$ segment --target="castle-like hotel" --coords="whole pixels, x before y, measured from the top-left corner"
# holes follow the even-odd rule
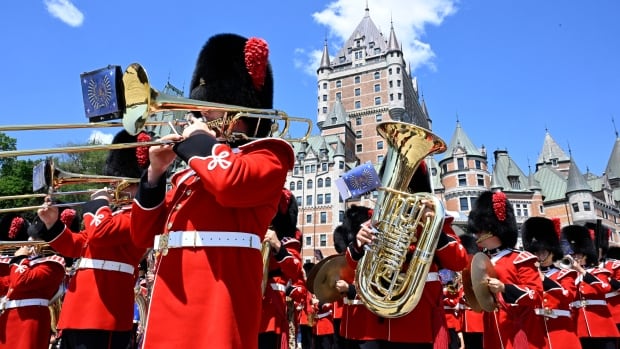
[[[331,59],[325,42],[321,63],[317,70],[317,124],[321,134],[310,137],[306,143],[293,143],[297,161],[294,170],[289,173],[286,186],[294,193],[299,204],[299,227],[303,233],[303,261],[316,261],[317,257],[334,254],[332,232],[342,222],[346,208],[353,204],[374,207],[375,192],[359,198],[343,201],[334,183],[344,173],[362,163],[369,162],[379,167],[387,151],[387,142],[377,134],[376,127],[379,122],[393,120],[410,123],[432,130],[432,123],[425,103],[418,93],[417,83],[407,66],[399,43],[392,27],[387,38],[375,27],[367,7],[364,17],[341,49]],[[435,195],[442,199],[448,212],[455,217],[454,224],[457,231],[462,233],[466,231],[467,216],[478,194],[486,190],[503,190],[513,204],[519,224],[532,216],[558,217],[563,225],[573,224],[587,225],[616,233],[620,227],[620,138],[616,137],[605,171],[602,175],[581,172],[574,160],[555,142],[550,133],[546,132],[534,172],[525,173],[511,158],[508,151],[498,150],[488,155],[486,148],[477,148],[457,120],[454,132],[443,154],[426,158]]]

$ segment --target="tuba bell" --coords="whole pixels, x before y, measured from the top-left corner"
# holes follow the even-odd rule
[[[440,153],[446,150],[445,142],[426,129],[410,124],[399,122],[383,122],[376,127],[379,135],[385,139],[388,145],[382,181],[372,219],[376,232],[376,237],[373,244],[369,246],[356,269],[356,279],[360,298],[369,310],[381,317],[392,318],[403,316],[410,312],[419,302],[433,258],[443,224],[445,214],[442,202],[430,193],[412,193],[407,192],[410,181],[422,160],[433,153]],[[410,260],[407,256],[411,243],[417,246]],[[425,215],[431,209],[434,213],[433,217],[426,220]],[[407,263],[409,268],[403,270]]]

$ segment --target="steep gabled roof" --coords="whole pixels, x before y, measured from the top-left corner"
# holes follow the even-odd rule
[[[378,47],[380,54],[384,54],[388,48],[388,44],[385,38],[374,23],[370,17],[368,8],[366,8],[365,15],[338,53],[332,63],[334,65],[338,65],[352,62],[350,49],[354,49],[356,46],[356,41],[361,39],[364,43],[366,57],[370,57],[379,55],[375,51]],[[345,57],[344,61],[340,61],[340,57]],[[372,47],[369,43],[373,43]]]
[[[345,124],[348,120],[348,115],[344,106],[341,101],[342,100],[337,99],[332,106],[327,115],[324,121],[321,126],[321,128],[326,128],[335,126],[339,126]]]
[[[493,171],[493,180],[507,192],[519,192],[530,191],[528,187],[529,185],[529,179],[519,167],[513,159],[509,156],[507,151],[497,150],[494,152],[495,156],[495,163]]]
[[[457,121],[456,129],[455,130],[444,154],[443,158],[449,158],[453,156],[455,149],[462,149],[467,155],[482,156],[481,152],[477,149],[473,143],[462,128],[459,121]]]
[[[567,182],[563,174],[562,174],[550,166],[546,165],[542,165],[534,175],[536,180],[539,182],[542,188],[542,194],[545,202],[560,200],[566,200],[566,186]]]
[[[537,164],[542,164],[549,163],[553,159],[557,159],[558,162],[565,162],[570,160],[570,159],[558,144],[557,144],[548,131],[546,131],[542,149],[537,161]]]

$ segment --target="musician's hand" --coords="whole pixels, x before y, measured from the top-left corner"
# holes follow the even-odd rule
[[[15,251],[14,256],[28,256],[30,255],[32,250],[30,246],[23,246],[21,247]]]
[[[216,132],[208,127],[208,126],[205,122],[204,118],[197,118],[191,113],[185,118],[190,122],[185,128],[182,135],[185,139],[196,133],[206,133],[216,138]]]
[[[264,242],[269,242],[270,245],[276,254],[277,253],[279,252],[281,247],[281,243],[278,237],[276,232],[274,230],[268,229],[266,234],[265,235]]]
[[[360,248],[368,244],[372,244],[375,238],[374,230],[371,226],[371,221],[369,220],[360,225],[360,229],[356,235],[356,239],[357,247]]]
[[[104,199],[108,201],[108,203],[112,201],[112,197],[109,192],[108,188],[102,188],[104,189],[100,189],[91,194],[90,198],[92,199],[90,200]]]
[[[173,148],[174,143],[167,144],[157,145],[149,147],[149,158],[150,164],[148,170],[148,182],[153,185],[157,183],[159,179],[166,171],[176,158],[176,153],[174,153]],[[169,134],[160,138],[160,141],[166,141],[177,142],[183,140],[182,136],[175,134]]]
[[[423,215],[423,217],[427,219],[427,220],[431,220],[434,219],[435,213],[435,208],[434,201],[432,200],[428,200],[424,199],[420,201],[424,208]]]
[[[337,290],[341,293],[343,293],[348,292],[349,288],[349,284],[346,281],[342,280],[337,280],[335,286]]]
[[[505,288],[505,285],[499,280],[495,278],[489,278],[487,279],[488,287],[491,293],[495,294],[499,293],[504,292]]]
[[[42,222],[44,223],[47,229],[50,229],[56,222],[59,218],[59,211],[57,207],[52,205],[52,201],[50,196],[47,196],[43,205],[43,207],[37,210],[37,213]]]

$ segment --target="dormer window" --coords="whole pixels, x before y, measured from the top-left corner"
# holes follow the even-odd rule
[[[521,189],[521,186],[520,181],[518,176],[508,176],[508,180],[512,189]]]
[[[557,158],[553,158],[552,160],[551,158],[551,163],[553,167],[557,167],[558,165],[558,160]]]

